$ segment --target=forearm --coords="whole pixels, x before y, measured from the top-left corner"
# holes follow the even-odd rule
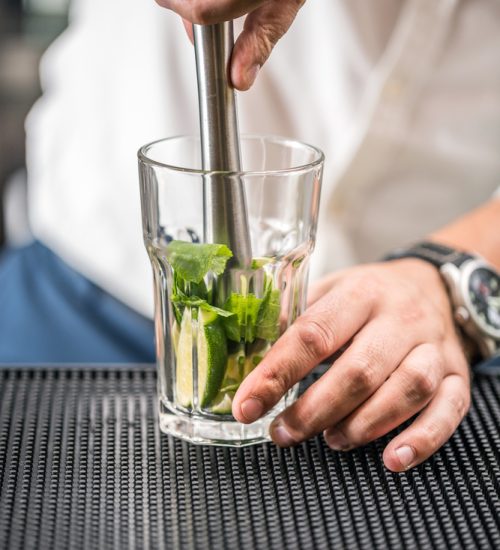
[[[436,242],[455,248],[476,253],[482,256],[500,270],[500,197],[490,201],[430,235],[430,239]]]

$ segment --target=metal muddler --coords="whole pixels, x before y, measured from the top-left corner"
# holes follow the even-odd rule
[[[193,24],[193,29],[197,72],[203,169],[212,172],[237,172],[241,170],[239,140],[235,96],[233,88],[229,85],[228,66],[234,42],[232,21],[220,24],[203,26]],[[252,255],[244,188],[240,177],[214,173],[204,177],[205,239],[208,242],[227,244],[233,253],[231,265],[244,268],[250,266]]]

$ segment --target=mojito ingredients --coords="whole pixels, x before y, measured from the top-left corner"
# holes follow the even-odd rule
[[[273,276],[265,270],[273,259],[260,258],[252,263],[252,270],[237,272],[238,288],[228,294],[223,306],[217,296],[218,284],[212,284],[215,276],[223,275],[228,261],[232,256],[231,250],[224,245],[190,243],[173,240],[167,247],[166,254],[172,268],[173,278],[171,301],[173,305],[174,320],[172,328],[172,335],[175,341],[177,402],[185,408],[193,408],[193,345],[197,350],[198,394],[198,406],[215,414],[230,414],[232,399],[242,381],[262,359],[272,344],[279,336],[279,323],[281,292],[274,287]]]

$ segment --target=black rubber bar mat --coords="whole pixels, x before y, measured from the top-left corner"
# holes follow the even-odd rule
[[[160,434],[156,422],[154,397],[156,386],[154,369],[0,369],[0,548],[84,549],[171,548],[229,549],[330,548],[335,549],[500,548],[500,433],[500,378],[476,378],[473,409],[444,449],[421,467],[404,474],[392,474],[383,467],[380,456],[385,440],[346,454],[331,452],[319,437],[293,449],[282,450],[271,444],[239,449],[194,446]]]

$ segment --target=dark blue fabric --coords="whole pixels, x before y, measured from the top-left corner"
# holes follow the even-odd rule
[[[141,362],[153,362],[155,357],[153,322],[127,307],[72,269],[50,250],[38,241],[24,247],[5,250],[0,256],[0,363],[37,363],[102,362],[106,363]]]
[[[473,367],[474,372],[478,374],[496,376],[500,375],[500,352],[489,359],[482,362]]]

